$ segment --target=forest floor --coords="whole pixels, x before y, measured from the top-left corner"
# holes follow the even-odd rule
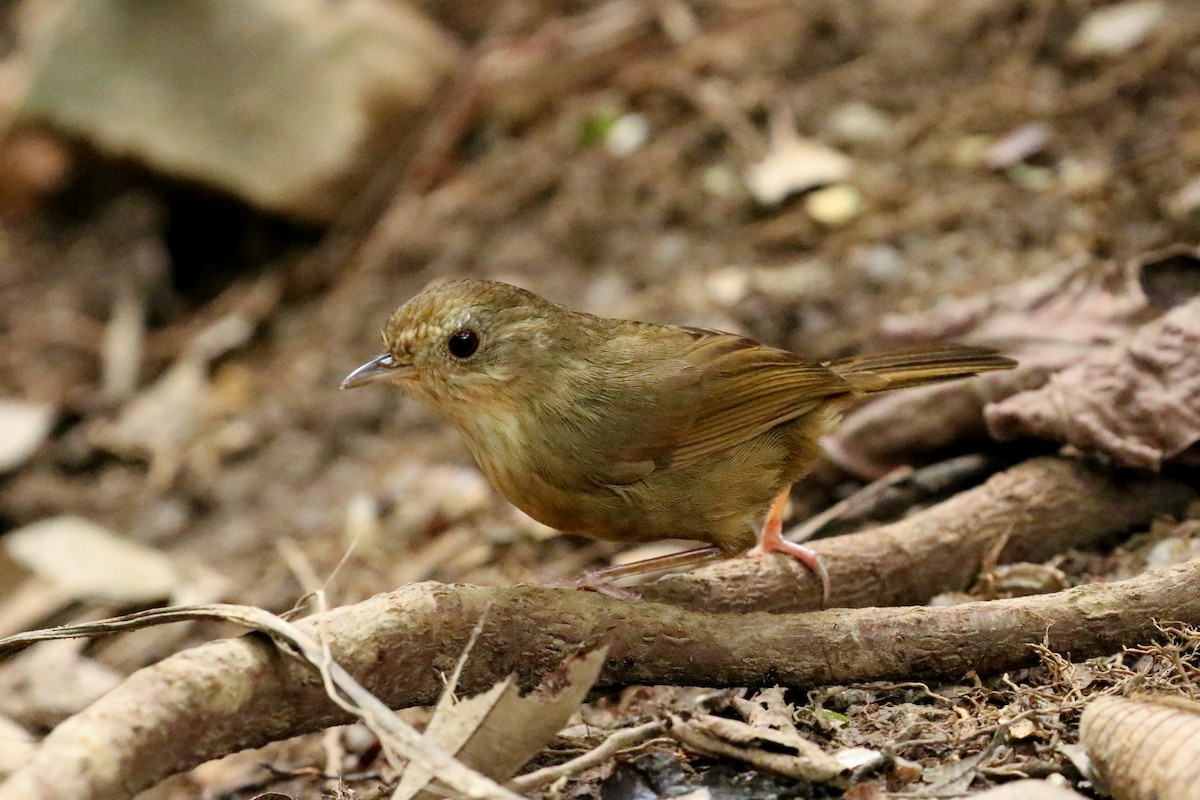
[[[403,162],[379,168],[385,188],[326,231],[285,223],[224,197],[74,148],[71,180],[51,199],[0,226],[0,394],[54,407],[54,422],[42,447],[0,482],[0,526],[11,531],[52,516],[77,515],[170,560],[176,602],[238,602],[286,612],[318,575],[336,606],[419,580],[499,586],[564,579],[615,558],[621,547],[554,534],[515,510],[484,483],[456,433],[429,410],[385,388],[338,392],[341,377],[378,351],[380,327],[393,309],[433,280],[464,276],[507,280],[578,308],[608,315],[739,331],[818,359],[888,346],[899,318],[1051,274],[1128,263],[1200,237],[1200,10],[1183,0],[1164,3],[1166,21],[1126,51],[1087,56],[1074,39],[1093,2],[661,3],[645,19],[614,23],[638,3],[568,4],[519,0],[500,23],[481,4],[423,3],[429,14],[468,45],[492,36],[518,49],[562,37],[561,63],[487,92],[446,152],[436,147],[456,92],[415,123],[409,150],[426,153],[422,172]],[[1080,777],[1059,743],[1074,741],[1080,682],[1065,672],[1087,669],[1087,686],[1110,691],[1137,674],[1172,686],[1181,657],[1194,666],[1200,637],[1183,627],[1161,644],[1074,665],[1047,651],[1040,666],[946,683],[868,683],[762,695],[816,742],[888,753],[891,765],[852,796],[958,796],[1020,775]],[[167,781],[144,797],[376,797],[386,766],[363,727],[350,726],[246,752]],[[715,797],[835,796],[841,791],[775,775],[733,758],[699,754],[673,739],[656,738],[546,790],[545,796],[627,798],[679,795],[705,788]],[[555,764],[604,740],[604,732],[688,707],[732,715],[759,690],[634,686],[594,696],[535,765]],[[789,132],[842,151],[851,164],[831,216],[802,191],[780,199],[753,196],[743,176],[784,149]],[[1059,587],[1138,574],[1163,540],[1195,553],[1196,520],[1141,525],[1136,537],[1060,554],[1039,569]],[[204,622],[99,641],[72,655],[118,677],[235,629]],[[794,495],[794,523],[861,488],[865,480],[827,464]],[[77,598],[32,621],[43,626],[146,604]],[[71,711],[21,701],[0,709],[40,735]],[[18,566],[2,561],[1,620],[21,619]],[[914,465],[993,448],[975,440],[913,456]],[[133,391],[105,391],[128,350],[136,352]],[[345,781],[324,776],[335,738]],[[570,50],[577,32],[592,32],[590,49]],[[1058,700],[1055,717],[1020,715]]]

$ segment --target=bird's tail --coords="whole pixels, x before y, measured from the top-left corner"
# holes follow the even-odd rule
[[[1015,360],[1002,356],[993,348],[959,345],[939,345],[922,347],[864,356],[856,356],[825,363],[827,367],[850,382],[858,391],[870,393],[917,386],[976,375],[981,372],[1010,369],[1017,365]]]

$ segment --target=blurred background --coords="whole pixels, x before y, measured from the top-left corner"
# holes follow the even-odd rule
[[[339,379],[379,349],[379,330],[390,311],[433,280],[470,276],[505,280],[594,313],[737,330],[812,357],[830,358],[886,344],[886,320],[1077,266],[1126,260],[1200,235],[1200,6],[1187,0],[1105,3],[1086,0],[828,0],[608,0],[604,2],[395,0],[180,0],[6,0],[0,17],[0,543],[0,634],[160,602],[241,601],[281,611],[340,567],[327,588],[338,605],[418,579],[503,584],[568,576],[614,556],[619,547],[556,536],[510,507],[484,484],[455,433],[424,408],[385,388],[338,393]],[[41,731],[125,673],[221,630],[178,625],[60,654],[56,700],[0,710]],[[798,513],[828,504],[851,481],[844,474],[797,495]]]

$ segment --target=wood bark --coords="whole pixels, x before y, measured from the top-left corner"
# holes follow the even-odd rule
[[[983,484],[893,524],[811,543],[829,570],[832,607],[905,605],[925,602],[936,593],[967,589],[988,553],[1004,539],[997,563],[1041,561],[1070,548],[1085,547],[1163,515],[1180,513],[1197,494],[1182,483],[1135,471],[1114,471],[1080,460],[1052,457],[1031,459],[996,475]],[[805,568],[782,557],[734,559],[660,581],[641,590],[642,597],[698,610],[794,612],[821,608],[820,584]]]

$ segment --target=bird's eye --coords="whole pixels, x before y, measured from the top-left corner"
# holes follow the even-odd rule
[[[463,328],[450,335],[448,342],[448,349],[455,358],[462,359],[468,358],[475,353],[479,345],[479,336],[475,331],[468,328]]]

